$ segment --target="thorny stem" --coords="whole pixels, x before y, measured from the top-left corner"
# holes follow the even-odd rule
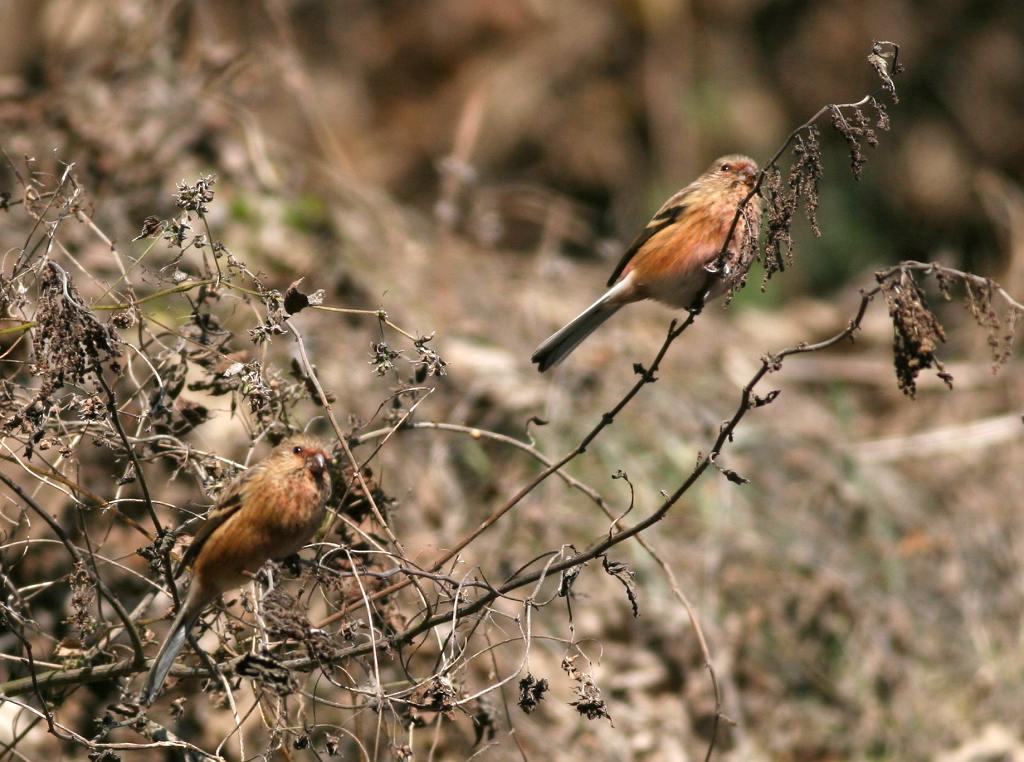
[[[668,512],[704,473],[731,438],[738,424],[752,407],[752,391],[765,376],[780,369],[783,361],[787,356],[817,351],[830,347],[850,336],[859,329],[868,305],[879,291],[879,286],[863,293],[857,312],[846,328],[830,338],[814,344],[803,343],[764,357],[760,368],[742,389],[738,406],[732,417],[724,423],[709,452],[701,457],[693,471],[681,484],[650,516],[634,525],[596,543],[585,551],[563,561],[552,564],[539,571],[520,574],[500,585],[496,590],[460,607],[458,617],[468,616],[502,595],[537,581],[543,576],[570,569],[605,554],[609,549],[638,534],[662,520]],[[433,616],[388,639],[389,644],[405,643],[425,631],[449,619],[450,612]],[[355,646],[343,652],[342,656],[357,656],[384,645],[379,643]],[[899,269],[894,267],[889,276]]]
[[[376,317],[382,323],[414,343],[420,340],[417,337],[412,335],[390,320],[386,311],[382,309],[375,310],[367,309],[342,308],[323,305],[312,305],[310,309],[334,313]]]
[[[474,439],[489,439],[522,450],[548,468],[554,462],[531,444],[502,433],[476,427],[446,422],[426,421],[411,421],[398,426],[399,430],[433,430],[464,434]],[[606,501],[597,490],[582,482],[563,470],[558,470],[556,475],[570,486],[582,492],[607,513],[610,511]],[[395,427],[388,426],[352,437],[352,443],[358,445],[394,434]]]
[[[640,372],[641,377],[613,409],[603,415],[600,421],[580,442],[576,447],[556,462],[548,466],[430,566],[429,571],[436,571],[457,555],[551,475],[585,452],[590,443],[613,421],[615,416],[633,399],[643,386],[656,380],[655,373],[670,345],[693,321],[700,310],[690,311],[686,320],[678,326],[673,321],[665,341],[649,370]],[[725,257],[745,207],[759,191],[767,170],[775,165],[799,134],[805,130],[833,108],[831,104],[823,107],[808,120],[793,131],[758,174],[754,187],[738,205],[718,259]],[[659,520],[712,463],[724,440],[742,417],[742,413],[730,423],[727,433],[721,433],[711,453],[701,462],[689,481],[654,514],[616,542],[628,539]],[[711,744],[707,751],[706,759],[711,759],[721,713],[721,694],[710,656],[710,652],[694,612],[683,595],[681,599],[697,632],[704,659],[712,681],[716,704]],[[411,577],[373,593],[371,601],[394,594],[411,583]],[[358,605],[359,601],[353,601],[323,620],[318,626],[324,626],[341,618]],[[873,96],[868,95],[858,101],[842,107],[858,107],[867,104]],[[750,389],[761,379],[763,373],[752,381]],[[749,388],[745,393],[744,404],[749,403]],[[597,549],[590,558],[600,555],[602,551]]]
[[[342,448],[354,471],[353,481],[358,481],[370,506],[375,518],[398,549],[402,552],[400,544],[391,531],[364,480],[358,463],[350,449],[348,442],[335,417],[332,406],[309,359],[301,334],[289,318],[284,321],[295,339],[303,369],[315,388],[321,404],[326,412],[336,436]]]
[[[121,422],[115,394],[103,376],[101,369],[96,369],[94,374],[105,393],[107,411],[112,424],[115,428],[131,462],[143,496],[144,503],[151,518],[158,540],[164,536],[165,531],[158,517],[141,463]],[[176,610],[180,605],[180,600],[174,580],[174,576],[168,552],[159,552],[165,580]]]
[[[680,587],[671,566],[655,549],[642,534],[635,538],[641,546],[659,566],[667,578],[670,588],[683,607],[694,629],[705,665],[712,683],[716,704],[711,736],[715,738],[721,712],[721,695],[707,640],[698,616],[692,604]],[[540,451],[528,443],[510,436],[480,428],[444,422],[423,421],[406,423],[402,428],[406,429],[433,430],[464,434],[474,439],[489,439],[522,450],[546,466],[552,466],[552,461]],[[562,470],[557,470],[557,475],[569,486],[583,493],[595,503],[607,517],[617,523],[621,517],[616,517],[605,499],[597,490]],[[395,428],[389,427],[364,433],[354,438],[356,445],[392,434]]]
[[[780,369],[784,359],[791,355],[808,353],[828,348],[853,335],[859,328],[869,304],[881,289],[877,286],[862,294],[858,309],[846,328],[828,339],[812,344],[802,343],[763,357],[761,366],[741,391],[740,401],[732,417],[724,423],[708,454],[703,455],[692,472],[681,484],[649,517],[598,542],[585,551],[560,562],[549,563],[541,570],[519,574],[476,599],[457,608],[454,616],[460,618],[472,615],[498,598],[550,575],[573,568],[605,554],[609,549],[642,532],[663,519],[668,512],[705,472],[730,439],[736,427],[750,409],[753,390],[765,376]],[[432,615],[403,631],[384,640],[353,646],[339,653],[335,661],[368,654],[377,649],[409,643],[419,635],[454,618],[451,611]],[[45,687],[108,679],[138,671],[126,662],[81,670],[47,672],[38,676],[39,684]],[[0,694],[17,695],[31,689],[31,681],[26,677],[0,685]],[[204,675],[206,671],[177,668],[172,675]],[[314,665],[313,661],[300,659],[286,665],[295,667]],[[887,278],[900,271],[898,266],[884,272],[883,278]]]
[[[25,651],[29,670],[32,690],[41,707],[49,732],[58,738],[67,739],[57,731],[53,715],[42,693],[36,674],[34,657],[30,639],[23,634],[24,622],[20,622],[22,628],[11,627],[10,630],[20,642],[22,647]]]
[[[216,281],[210,280],[201,280],[197,281],[193,280],[165,289],[161,290],[137,299],[127,302],[97,305],[92,306],[92,310],[108,311],[130,309],[145,303],[151,301],[170,295],[186,292],[205,285],[211,285]]]
[[[223,275],[221,270],[217,253],[216,243],[211,230],[206,214],[202,212],[197,213],[203,223],[207,238],[207,243],[210,250],[210,255],[213,260],[218,276],[214,279],[214,283],[219,283],[223,280]],[[207,270],[209,273],[209,267],[207,264]],[[204,263],[205,261],[205,250],[204,252]]]
[[[309,359],[301,334],[289,318],[285,322],[296,341],[303,369],[314,386],[344,454],[353,471],[353,476],[346,488],[346,493],[356,481],[370,507],[375,519],[382,528],[390,541],[402,556],[406,555],[404,548],[385,520],[365,480],[359,463],[352,452],[348,442],[337,421],[331,404]],[[409,578],[407,584],[412,583],[419,589],[419,583],[413,578]]]
[[[128,612],[91,565],[86,564],[77,547],[71,542],[70,538],[54,517],[44,510],[37,501],[6,475],[0,472],[0,480],[48,525],[65,547],[75,564],[81,566],[92,579],[98,591],[110,604],[123,624],[132,644],[134,658],[131,663],[132,669],[141,669],[145,664],[145,655],[141,640]],[[4,686],[0,684],[0,694],[6,693]]]
[[[587,447],[602,431],[613,423],[616,415],[635,397],[644,386],[657,380],[656,373],[669,347],[694,321],[701,309],[692,309],[682,324],[672,321],[665,339],[649,369],[637,368],[639,378],[619,402],[610,410],[602,415],[601,419],[581,441],[561,458],[549,465],[482,521],[477,527],[455,543],[453,547],[432,563],[427,569],[435,573],[514,507],[552,474],[557,472],[574,459],[585,452]],[[369,599],[376,600],[394,593],[409,585],[412,580],[406,579],[374,593]],[[338,620],[358,605],[359,601],[353,601],[323,620],[316,626],[321,627]]]
[[[152,721],[141,720],[141,727],[155,737],[154,729],[169,740],[155,740],[148,744],[128,743],[97,743],[75,732],[66,726],[54,720],[54,734],[58,737],[75,743],[92,750],[114,750],[133,751],[150,750],[158,748],[174,748],[186,750],[197,757],[223,762],[223,758],[209,753],[173,735]],[[0,703],[6,701],[40,718],[44,717],[43,711],[11,698],[0,697]]]
[[[55,224],[42,236],[30,250],[28,246],[38,229],[46,222],[45,215],[49,212],[60,195],[64,187],[69,181],[73,184],[71,173],[74,163],[65,166],[64,170],[54,192],[50,194],[46,205],[41,212],[36,212],[31,209],[31,205],[25,203],[25,209],[35,222],[26,239],[11,274],[11,280],[17,279],[27,267],[31,257],[44,240],[52,241],[56,232]],[[5,149],[0,149],[3,155],[22,188],[26,199],[31,193],[37,198],[41,197],[33,186],[25,180]],[[58,222],[65,216],[59,215]]]
[[[1,329],[0,330],[0,335],[17,333],[21,333],[29,330],[37,324],[33,321],[25,321],[16,325]]]
[[[669,347],[700,313],[701,303],[690,312],[686,320],[677,327],[675,320],[670,326],[667,337],[649,370],[637,369],[641,377],[613,409],[603,415],[598,424],[582,439],[578,445],[559,460],[548,466],[431,565],[428,570],[436,571],[457,555],[551,475],[585,452],[590,443],[613,421],[615,416],[633,399],[643,386],[656,380],[655,373]],[[833,109],[831,104],[823,107],[808,120],[793,131],[758,174],[753,188],[738,205],[716,262],[723,262],[747,204],[758,194],[767,171],[775,165],[799,134]],[[649,518],[621,535],[619,542],[637,534],[663,517],[671,507],[714,461],[723,444],[746,411],[735,416],[719,436],[712,451],[702,460],[689,480]],[[721,713],[722,699],[707,643],[694,612],[685,596],[680,597],[695,628],[712,684],[715,698],[714,726],[705,759],[710,759],[715,744]],[[372,601],[398,592],[415,580],[408,578],[373,593]],[[319,623],[321,627],[338,620],[359,605],[359,601],[352,601]],[[755,378],[744,392],[743,405],[749,405],[750,391],[768,370],[763,364],[761,374]],[[859,101],[842,107],[857,107],[867,104],[874,95],[867,95]],[[899,52],[898,46],[894,46],[892,66],[895,70]],[[596,557],[603,552],[595,549],[589,557]],[[865,301],[856,322],[867,306]]]
[[[59,483],[70,491],[82,495],[92,507],[103,507],[107,506],[107,501],[89,490],[64,476],[51,466],[49,470],[45,471],[41,468],[20,460],[10,455],[0,454],[0,460],[16,464],[42,481],[49,479]],[[152,533],[118,510],[114,512],[118,518],[144,535],[148,540],[153,541]]]
[[[995,293],[999,294],[1006,304],[1016,310],[1024,312],[1024,304],[1016,300],[1002,287],[996,284],[989,278],[932,262],[904,261],[890,271],[886,271],[885,277],[891,276],[893,270],[916,271],[926,274],[942,273],[951,276],[962,279],[983,287],[992,287]]]
[[[759,193],[765,177],[770,169],[777,166],[777,162],[789,148],[800,133],[814,125],[820,118],[836,109],[858,108],[868,104],[871,100],[882,92],[894,92],[884,86],[857,101],[843,104],[827,104],[819,109],[813,116],[792,131],[780,147],[764,165],[758,173],[753,187],[738,205],[725,240],[714,263],[709,267],[716,270],[728,254],[727,250],[746,207],[752,198]],[[892,48],[893,56],[889,69],[896,74],[899,57],[899,46],[890,42],[878,42],[875,46],[887,45]]]
[[[698,305],[681,324],[677,325],[674,320],[670,326],[667,337],[649,370],[640,370],[641,377],[613,409],[603,415],[601,420],[581,441],[578,446],[543,471],[491,514],[475,529],[459,541],[430,567],[430,571],[436,571],[459,553],[553,473],[559,470],[584,452],[589,444],[611,423],[616,415],[633,399],[643,386],[656,380],[654,375],[670,345],[695,319],[702,305]],[[758,174],[754,186],[738,205],[733,220],[720,250],[719,261],[726,256],[729,245],[735,234],[737,226],[747,204],[759,191],[767,170],[775,165],[799,134],[837,106],[829,104],[820,109],[808,120],[792,131],[783,143]],[[410,580],[403,580],[373,594],[371,601],[393,594],[410,584]],[[320,626],[336,621],[358,605],[354,600],[321,622]],[[867,104],[875,94],[868,94],[855,103],[843,104],[839,108],[858,107]],[[885,42],[893,46],[894,52],[892,67],[896,66],[899,51],[898,46]]]

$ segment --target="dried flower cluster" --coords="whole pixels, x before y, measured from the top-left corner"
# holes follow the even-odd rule
[[[916,378],[922,370],[934,367],[942,380],[952,388],[952,376],[947,372],[935,354],[940,344],[946,341],[945,332],[937,317],[928,306],[924,293],[910,274],[903,272],[896,278],[879,278],[879,283],[893,322],[894,334],[893,350],[898,385],[903,392],[912,398],[916,393]]]
[[[791,230],[798,208],[802,205],[812,233],[819,238],[821,234],[817,219],[819,199],[819,185],[824,172],[820,129],[815,122],[824,112],[829,115],[832,126],[846,141],[850,154],[851,170],[855,179],[859,179],[866,160],[861,149],[862,140],[874,149],[878,144],[877,130],[888,131],[890,123],[885,105],[874,96],[868,96],[857,103],[830,105],[791,134],[793,159],[783,180],[783,172],[774,159],[764,168],[759,189],[766,201],[765,222],[765,240],[762,262],[764,266],[763,290],[771,277],[793,263],[793,242]],[[875,43],[868,60],[882,78],[883,88],[894,102],[898,102],[893,76],[903,70],[898,60],[898,48],[890,43]],[[874,124],[862,109],[865,104],[874,109]]]
[[[40,290],[32,339],[33,357],[33,374],[41,380],[40,386],[29,402],[3,422],[3,429],[9,432],[17,431],[28,437],[29,447],[44,438],[47,417],[58,402],[57,393],[67,384],[84,384],[92,376],[103,373],[106,363],[114,373],[118,371],[116,339],[110,328],[100,322],[84,305],[73,282],[62,268],[51,262],[43,270],[39,283]],[[95,416],[95,409],[91,413],[86,402],[86,414]]]
[[[992,372],[997,371],[1011,356],[1016,337],[1016,330],[1024,311],[1024,307],[989,279],[937,264],[905,263],[894,268],[878,272],[876,278],[893,322],[894,334],[894,356],[898,386],[911,398],[916,395],[916,379],[921,371],[935,367],[938,376],[951,388],[954,379],[935,354],[946,339],[946,332],[934,310],[929,306],[923,286],[917,281],[921,274],[933,274],[940,295],[947,301],[952,301],[957,285],[963,290],[963,307],[985,333],[992,357]],[[1003,303],[1002,314],[996,303]]]

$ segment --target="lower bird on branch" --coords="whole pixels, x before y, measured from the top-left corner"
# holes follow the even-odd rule
[[[176,578],[187,565],[192,567],[191,583],[167,637],[157,655],[145,684],[142,701],[149,706],[157,697],[176,658],[201,613],[219,595],[242,584],[268,560],[285,558],[295,553],[309,541],[323,520],[326,502],[331,492],[331,480],[328,468],[331,460],[323,443],[313,437],[302,435],[287,439],[256,465],[239,475],[224,489],[185,553],[175,572]]]

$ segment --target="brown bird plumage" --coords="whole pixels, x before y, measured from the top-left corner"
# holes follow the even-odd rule
[[[191,628],[207,605],[223,592],[239,586],[269,559],[282,559],[295,553],[305,545],[322,522],[331,487],[328,465],[330,458],[324,444],[313,437],[300,435],[288,439],[278,446],[264,459],[235,478],[222,492],[189,546],[175,572],[178,577],[186,566],[192,566],[192,577],[188,592],[149,673],[144,691],[144,702],[150,705],[159,692]]]
[[[727,155],[716,160],[703,175],[668,199],[627,249],[608,281],[609,290],[595,303],[539,346],[532,358],[541,372],[559,363],[588,336],[623,306],[635,301],[654,299],[675,307],[690,309],[700,300],[718,297],[730,283],[727,275],[707,271],[706,266],[714,262],[721,250],[739,205],[753,188],[757,174],[757,165],[751,158],[740,155]],[[760,217],[759,199],[755,197],[749,201],[730,242],[729,252],[737,252],[748,235],[756,235]]]

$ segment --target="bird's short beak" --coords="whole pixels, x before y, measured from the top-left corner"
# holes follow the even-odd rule
[[[329,459],[321,452],[316,452],[309,460],[309,468],[316,474],[321,474],[326,470]]]
[[[741,174],[746,184],[752,186],[754,183],[758,174],[756,169],[750,166],[746,166],[741,170]]]

